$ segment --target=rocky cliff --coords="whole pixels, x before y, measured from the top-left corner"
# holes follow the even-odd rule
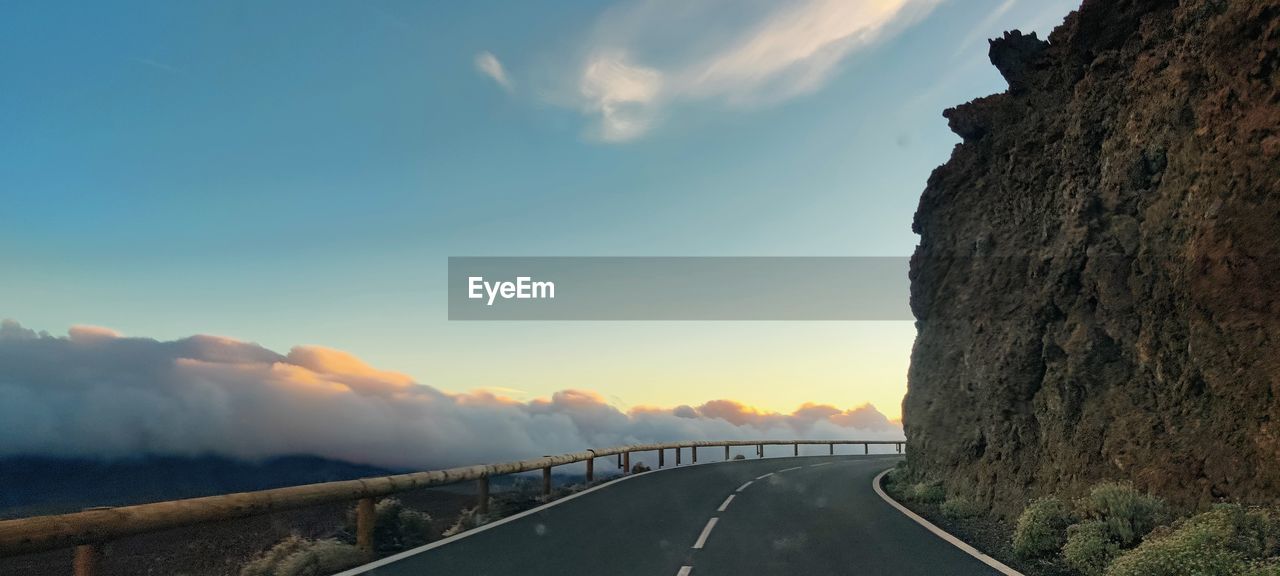
[[[1280,82],[1280,0],[1088,0],[1045,40],[1013,31],[990,43],[990,59],[1008,81],[1009,90],[952,108],[943,114],[963,141],[929,179],[913,223],[921,239],[911,264],[912,304],[918,326],[903,414],[913,470],[947,480],[949,489],[975,496],[1006,515],[1016,512],[1029,497],[1052,491],[1078,492],[1098,479],[1125,479],[1186,505],[1222,499],[1280,502]]]

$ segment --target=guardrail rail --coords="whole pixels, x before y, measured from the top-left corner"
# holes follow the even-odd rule
[[[352,480],[320,483],[273,489],[110,508],[100,507],[67,514],[39,516],[0,521],[0,557],[11,556],[74,547],[73,567],[75,576],[95,576],[100,559],[100,545],[125,537],[182,527],[249,517],[337,502],[356,502],[356,547],[372,561],[374,554],[375,499],[409,491],[469,481],[477,481],[478,512],[487,512],[490,477],[542,470],[542,494],[549,499],[552,491],[552,467],[585,461],[587,482],[593,481],[595,459],[618,455],[623,474],[631,474],[630,455],[637,452],[658,452],[658,467],[665,466],[665,451],[674,450],[677,466],[681,464],[681,453],[687,447],[693,464],[698,461],[698,449],[724,447],[724,460],[730,460],[730,447],[756,445],[758,457],[764,458],[764,446],[790,445],[797,457],[800,445],[827,445],[832,456],[836,445],[862,445],[867,455],[871,445],[895,445],[898,453],[903,453],[905,440],[737,440],[733,441],[696,441],[644,444],[598,449],[497,464],[478,465]]]

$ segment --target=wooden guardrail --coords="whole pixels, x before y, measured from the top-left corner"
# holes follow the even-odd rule
[[[724,447],[724,460],[730,459],[730,446],[757,446],[757,456],[764,457],[764,446],[790,445],[798,457],[800,445],[827,445],[832,455],[836,445],[862,445],[868,454],[870,445],[895,445],[898,453],[903,452],[905,441],[883,440],[746,440],[742,441],[695,441],[630,445],[496,464],[470,466],[344,481],[340,481],[112,508],[91,508],[80,512],[0,521],[0,557],[74,547],[74,575],[94,576],[100,555],[99,545],[120,538],[174,528],[242,518],[336,502],[357,502],[357,547],[369,557],[373,556],[374,503],[376,499],[412,490],[477,480],[478,509],[483,513],[488,506],[489,477],[541,470],[544,496],[550,497],[552,488],[551,468],[585,461],[587,482],[594,480],[594,462],[599,458],[618,455],[624,474],[630,473],[630,454],[636,452],[659,452],[659,467],[665,465],[665,450],[675,450],[676,465],[680,465],[682,449],[689,449],[692,462],[697,463],[699,448]]]

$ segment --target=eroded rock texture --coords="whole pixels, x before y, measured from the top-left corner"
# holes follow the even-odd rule
[[[1225,499],[1280,502],[1280,24],[1280,0],[1088,0],[1045,40],[1013,32],[991,42],[990,57],[1011,88],[945,111],[952,129],[965,140],[929,178],[913,226],[922,239],[912,261],[912,305],[919,323],[904,412],[912,466],[1011,515],[1031,497],[1053,491],[1077,493],[1098,479],[1125,479],[1186,505]]]

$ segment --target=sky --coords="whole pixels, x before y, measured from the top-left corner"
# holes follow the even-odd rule
[[[0,9],[0,317],[58,335],[85,324],[167,343],[198,334],[217,335],[283,355],[308,344],[347,354],[456,401],[489,391],[533,408],[564,390],[580,390],[623,414],[728,400],[783,416],[810,402],[848,411],[869,403],[890,419],[899,418],[914,330],[911,322],[448,322],[444,279],[448,256],[902,256],[915,248],[910,222],[926,178],[958,142],[940,115],[943,109],[1006,88],[986,59],[987,39],[1013,27],[1046,35],[1078,3],[1072,0],[680,1],[438,2],[219,2],[5,3]]]

